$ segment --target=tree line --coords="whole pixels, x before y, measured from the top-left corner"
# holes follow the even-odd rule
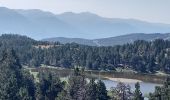
[[[69,68],[73,68],[76,66],[80,66],[86,69],[95,70],[105,70],[107,71],[114,70],[119,67],[124,68],[129,68],[135,71],[142,73],[154,73],[157,71],[161,71],[166,73],[170,73],[170,41],[159,39],[153,40],[155,41],[149,41],[151,42],[140,40],[136,41],[133,43],[128,43],[123,45],[119,45],[106,47],[98,47],[94,46],[80,45],[75,43],[67,44],[53,43],[41,41],[37,41],[27,37],[18,35],[11,35],[3,34],[0,38],[0,57],[2,57],[2,52],[4,49],[13,48],[18,56],[22,65],[26,65],[32,67],[38,67],[42,64],[60,67]]]

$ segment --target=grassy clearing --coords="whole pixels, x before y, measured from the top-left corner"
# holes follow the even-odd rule
[[[39,72],[33,71],[31,71],[37,68],[30,68],[27,66],[23,66],[24,69],[29,71],[30,74],[33,75],[34,79],[35,82],[39,82],[38,76]]]
[[[39,82],[39,80],[38,76],[39,72],[34,72],[30,71],[30,74],[33,75],[35,82]]]

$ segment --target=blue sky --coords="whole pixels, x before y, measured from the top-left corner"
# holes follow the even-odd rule
[[[14,9],[41,9],[46,11],[50,11],[57,14],[65,12],[78,12],[76,13],[83,12],[89,12],[97,14],[104,17],[117,18],[131,18],[138,19],[151,22],[166,23],[170,24],[170,0],[0,0],[0,6],[2,6]]]

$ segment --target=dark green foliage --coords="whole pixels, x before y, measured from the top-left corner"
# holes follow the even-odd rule
[[[70,77],[68,84],[68,91],[69,95],[71,98],[69,99],[78,100],[85,100],[85,96],[86,92],[85,87],[86,89],[85,85],[86,87],[86,82],[84,74],[84,72],[79,70],[79,68],[75,68],[74,75]]]
[[[97,83],[97,96],[98,100],[108,100],[109,99],[107,93],[106,87],[104,83],[104,81],[103,83],[100,79]]]
[[[45,72],[39,74],[39,81],[35,87],[35,84],[33,78],[26,70],[23,70],[19,60],[15,53],[13,49],[4,51],[0,61],[0,99],[3,100],[108,100],[107,91],[104,83],[100,80],[99,80],[96,84],[95,79],[91,79],[89,83],[86,82],[86,76],[85,78],[84,68],[81,69],[77,67],[74,70],[74,74],[70,77],[66,88],[65,86],[66,82],[61,82],[60,80],[55,73],[47,72],[49,71],[43,71]],[[142,94],[140,90],[140,84],[138,83],[137,82],[135,86],[136,90],[132,94],[130,86],[123,83],[119,83],[116,88],[112,88],[111,92],[112,96],[110,98],[114,100],[143,100]],[[150,100],[170,100],[170,78],[167,78],[167,79],[163,85],[164,86],[159,86],[155,88],[155,92],[150,94]],[[153,58],[149,58],[151,62],[152,60],[153,62]],[[168,62],[166,64],[168,67]],[[168,57],[165,58],[168,59]],[[111,63],[111,61],[108,62]],[[151,69],[150,72],[152,72]],[[77,65],[78,67],[78,62]]]
[[[33,81],[27,75],[22,73],[21,66],[19,62],[19,60],[16,55],[14,51],[15,50],[8,50],[3,52],[2,60],[0,62],[0,99],[3,100],[34,100],[34,90],[35,90]]]
[[[48,73],[44,74],[46,73],[41,73],[40,77],[39,81],[40,79],[40,81],[37,86],[37,92],[36,96],[38,100],[55,100],[56,97],[57,99],[57,95],[62,91],[64,87],[64,83],[61,82],[60,79],[51,73]]]
[[[144,100],[144,96],[143,98],[142,94],[140,90],[140,85],[138,81],[135,85],[134,100]]]
[[[111,98],[111,100],[132,100],[133,98],[133,94],[131,90],[131,87],[130,86],[125,84],[121,82],[119,83],[118,83],[116,87],[111,89],[111,95],[112,93]]]
[[[65,90],[64,90],[59,93],[57,98],[55,99],[58,100],[71,100],[71,98],[67,91]]]
[[[20,72],[21,66],[18,61],[18,60],[15,55],[13,51],[3,52],[3,57],[1,61],[0,62],[0,99],[3,100],[14,100],[19,99],[19,92],[21,84],[21,74]]]
[[[167,78],[163,85],[163,86],[160,87],[160,86],[155,87],[155,92],[154,93],[150,93],[150,98],[148,99],[153,100],[170,100],[170,78]]]
[[[94,78],[90,79],[90,83],[89,81],[87,84],[85,75],[84,72],[84,71],[83,67],[80,71],[80,68],[75,68],[73,76],[72,75],[69,79],[68,86],[68,91],[66,92],[63,91],[60,95],[60,98],[60,99],[58,98],[56,99],[60,100],[62,99],[61,98],[63,98],[63,100],[68,100],[68,98],[70,98],[69,100],[108,100],[107,91],[105,85],[101,80],[96,83]],[[63,95],[65,95],[65,98],[61,97]]]
[[[134,43],[111,47],[97,47],[93,46],[79,45],[74,43],[68,44],[52,43],[37,41],[34,40],[24,36],[14,35],[4,35],[0,36],[0,58],[2,58],[2,51],[6,48],[13,48],[16,52],[19,57],[21,64],[26,65],[32,67],[38,67],[42,64],[55,66],[59,67],[70,68],[74,68],[75,66],[79,66],[83,67],[87,69],[98,70],[104,70],[109,71],[121,66],[132,69],[138,72],[145,73],[153,73],[157,71],[162,71],[168,73],[170,72],[170,41],[158,39],[151,42],[149,42],[141,40],[135,41]]]
[[[95,79],[92,78],[88,84],[87,83],[86,90],[86,100],[95,100],[97,97],[97,92],[98,94],[97,89],[97,84],[95,83]]]

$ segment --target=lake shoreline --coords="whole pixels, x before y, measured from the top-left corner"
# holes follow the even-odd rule
[[[107,79],[114,81],[126,82],[126,81],[130,83],[137,82],[148,82],[160,84],[164,84],[163,83],[166,78],[166,76],[157,75],[151,74],[133,73],[121,72],[104,72],[93,70],[85,70],[87,76],[90,77],[100,78]],[[73,74],[73,69],[69,69],[57,67],[39,67],[37,68],[25,68],[27,69],[31,69],[31,70],[36,72],[40,72],[44,70],[50,70],[57,73],[60,73],[62,75],[63,73],[65,77],[66,76],[69,74],[69,75]]]
[[[138,83],[142,82],[143,82],[143,81],[135,79],[123,78],[117,78],[107,77],[103,77],[109,80],[117,82],[130,83],[135,83],[140,82]]]

